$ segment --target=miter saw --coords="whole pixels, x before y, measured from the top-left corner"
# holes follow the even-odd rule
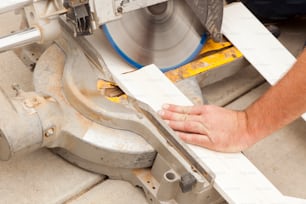
[[[47,147],[71,162],[85,169],[106,175],[111,178],[126,180],[143,189],[150,203],[216,203],[223,200],[212,186],[214,176],[208,170],[199,165],[197,159],[188,149],[146,105],[124,94],[116,84],[111,71],[119,67],[126,67],[130,70],[152,64],[160,67],[162,71],[167,72],[187,64],[197,56],[207,38],[217,41],[221,40],[220,30],[222,19],[223,1],[219,0],[92,0],[13,0],[0,3],[0,13],[16,10],[24,16],[23,31],[11,34],[0,39],[0,51],[13,49],[31,64],[36,64],[34,71],[34,80],[35,92],[25,92],[17,85],[12,86],[16,91],[16,97],[10,98],[1,90],[0,95],[0,159],[7,160],[16,154],[22,154],[43,147]],[[34,48],[32,43],[38,43]]]

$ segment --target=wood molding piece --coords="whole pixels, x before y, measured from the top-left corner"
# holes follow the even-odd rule
[[[265,177],[242,153],[236,153],[232,154],[216,152],[192,145],[188,145],[192,150],[201,160],[203,164],[211,170],[215,175],[215,179],[214,186],[219,193],[230,203],[282,203],[283,199],[283,196]],[[154,65],[150,65],[137,71],[116,75],[116,79],[122,89],[129,95],[151,106],[156,111],[160,110],[162,105],[165,103],[172,103],[182,105],[193,105],[189,99],[180,92],[168,78]]]

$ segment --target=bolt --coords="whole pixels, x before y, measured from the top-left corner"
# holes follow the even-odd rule
[[[37,97],[32,97],[34,98],[28,98],[24,100],[24,102],[25,106],[29,108],[33,108],[37,107],[40,103],[40,102]]]
[[[221,33],[220,32],[216,32],[211,35],[213,35],[213,39],[217,42],[221,42],[223,37]]]
[[[179,184],[183,193],[189,192],[192,191],[194,185],[197,181],[194,175],[190,174],[191,173],[187,173],[182,176],[181,175],[181,180]]]
[[[46,136],[44,137],[50,137],[54,135],[55,133],[55,132],[54,128],[48,128],[50,129],[46,130],[44,135]]]
[[[117,8],[117,12],[121,14],[123,13],[123,8],[121,6]]]
[[[12,89],[16,92],[16,96],[18,96],[23,92],[19,84],[15,84],[15,83],[11,85]]]

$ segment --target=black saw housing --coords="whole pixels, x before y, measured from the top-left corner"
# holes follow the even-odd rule
[[[222,40],[221,28],[222,24],[223,14],[223,0],[185,0],[187,3],[191,8],[200,21],[201,23],[211,36],[214,41],[219,42]]]

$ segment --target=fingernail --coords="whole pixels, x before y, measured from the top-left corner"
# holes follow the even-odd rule
[[[162,116],[164,115],[164,112],[165,111],[162,110],[158,111],[158,113],[161,117]]]
[[[165,104],[161,107],[164,109],[167,109],[171,106],[169,104]]]

